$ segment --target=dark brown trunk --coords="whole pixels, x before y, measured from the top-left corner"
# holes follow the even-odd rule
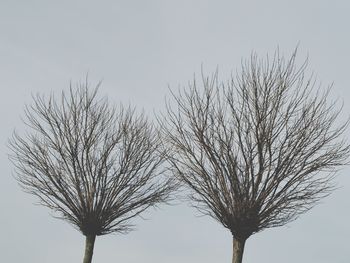
[[[233,250],[232,263],[242,263],[243,253],[244,252],[245,240],[240,240],[233,238]]]
[[[92,258],[93,254],[95,240],[96,236],[94,235],[88,235],[87,237],[86,235],[85,248],[85,252],[84,256],[83,263],[90,263],[92,262]]]

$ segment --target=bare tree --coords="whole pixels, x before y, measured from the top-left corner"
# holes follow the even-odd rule
[[[162,123],[164,135],[172,152],[169,158],[175,174],[191,191],[192,204],[202,213],[211,216],[231,231],[233,238],[233,263],[241,263],[245,242],[253,234],[267,228],[281,226],[293,220],[311,208],[322,198],[328,195],[334,187],[331,181],[337,168],[345,163],[350,151],[349,145],[341,138],[348,123],[338,122],[340,110],[335,104],[326,102],[329,92],[314,88],[315,84],[312,78],[305,78],[306,62],[299,68],[295,64],[296,52],[288,60],[276,53],[273,59],[261,60],[254,53],[250,60],[242,63],[242,72],[225,83],[219,83],[217,73],[210,77],[203,77],[201,88],[195,80],[187,90],[180,91],[178,95],[173,93],[175,108],[168,103],[166,120]]]
[[[34,97],[34,103],[25,109],[25,123],[31,130],[23,137],[15,133],[10,141],[10,147],[13,153],[10,157],[16,168],[17,178],[24,190],[38,197],[43,205],[57,212],[59,216],[70,223],[86,236],[85,253],[83,263],[92,262],[93,249],[96,236],[108,234],[114,232],[126,232],[131,229],[130,219],[138,215],[147,209],[167,200],[173,186],[172,182],[163,175],[164,169],[163,163],[164,155],[157,130],[149,123],[143,114],[137,115],[133,109],[110,107],[106,99],[98,99],[97,94],[97,88],[90,92],[86,82],[64,94],[64,91],[59,99],[53,95],[48,98],[41,96]]]

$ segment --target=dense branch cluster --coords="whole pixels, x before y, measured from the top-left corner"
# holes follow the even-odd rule
[[[164,135],[172,152],[169,157],[175,173],[192,191],[191,198],[195,207],[205,214],[209,214],[230,230],[236,239],[246,240],[252,234],[266,228],[284,225],[312,207],[323,197],[329,194],[333,186],[331,180],[337,168],[346,162],[350,148],[340,137],[347,126],[347,122],[337,126],[339,111],[334,104],[327,104],[328,91],[314,90],[314,80],[304,78],[306,63],[299,68],[295,67],[295,53],[288,61],[276,54],[272,61],[259,60],[256,55],[252,55],[251,59],[243,64],[241,74],[226,83],[219,83],[217,73],[210,77],[203,77],[203,91],[195,80],[188,88],[174,96],[176,107],[169,105],[167,119],[162,123]]]
[[[163,163],[165,154],[161,150],[160,138],[158,132],[147,120],[143,114],[137,115],[132,108],[111,108],[107,100],[97,98],[97,89],[90,93],[87,84],[83,84],[77,89],[71,88],[67,94],[63,93],[60,99],[52,95],[48,99],[39,96],[34,98],[34,104],[26,108],[25,114],[26,124],[31,128],[31,132],[22,137],[15,133],[11,141],[12,154],[11,158],[16,167],[19,182],[24,189],[40,198],[41,203],[57,212],[76,227],[85,235],[101,235],[113,232],[123,232],[129,230],[130,226],[129,219],[139,214],[146,209],[168,199],[173,183],[163,176],[164,168]]]

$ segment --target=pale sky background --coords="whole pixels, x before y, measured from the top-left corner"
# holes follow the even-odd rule
[[[131,103],[148,111],[164,109],[164,97],[169,94],[168,85],[175,89],[191,80],[194,74],[199,74],[202,64],[205,71],[211,73],[218,65],[221,79],[226,80],[231,72],[239,68],[241,58],[248,58],[252,49],[263,55],[279,46],[282,53],[289,55],[299,42],[299,62],[309,53],[310,67],[325,87],[334,82],[333,95],[344,100],[344,116],[349,115],[350,35],[350,1],[295,0],[291,1],[273,0],[257,1],[160,0],[134,1],[68,1],[0,0],[0,164],[1,168],[0,199],[0,261],[36,263],[83,262],[84,237],[67,223],[53,218],[47,208],[34,205],[36,198],[23,193],[12,176],[13,168],[7,157],[8,150],[6,144],[14,128],[21,130],[21,116],[24,104],[31,102],[31,94],[58,91],[68,88],[70,81],[76,82],[84,78],[88,71],[91,84],[103,80],[100,95],[109,97],[111,101]],[[137,230],[127,235],[110,235],[96,238],[93,262],[158,263],[196,263],[231,262],[231,236],[228,230],[209,217],[198,217],[196,211],[185,204],[174,206],[163,206],[146,214],[147,220],[136,219]],[[251,237],[247,242],[244,258],[244,263],[267,262],[284,262],[348,263],[350,259],[349,239],[350,233],[350,167],[345,167],[339,174],[337,181],[340,189],[311,211],[286,227],[268,229]]]

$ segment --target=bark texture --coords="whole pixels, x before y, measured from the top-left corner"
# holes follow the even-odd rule
[[[240,240],[233,238],[233,252],[232,263],[242,263],[244,248],[245,244],[245,240]]]
[[[92,261],[93,252],[95,240],[96,236],[94,235],[88,235],[86,236],[85,249],[85,253],[83,261],[83,263],[91,263]]]

